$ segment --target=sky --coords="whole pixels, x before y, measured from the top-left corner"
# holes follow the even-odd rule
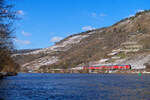
[[[150,0],[13,0],[13,4],[15,5],[15,10],[17,10],[18,14],[18,16],[22,19],[15,23],[16,30],[15,33],[16,38],[14,39],[14,43],[16,47],[16,49],[31,49],[42,48],[46,48],[53,45],[57,42],[67,37],[67,36],[81,32],[98,28],[110,26],[120,20],[130,16],[133,16],[136,12],[150,9]]]

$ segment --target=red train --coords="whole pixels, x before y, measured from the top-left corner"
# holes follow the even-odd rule
[[[131,65],[103,65],[101,66],[84,66],[83,69],[91,69],[89,70],[96,69],[104,69],[108,70],[119,69],[131,69]]]

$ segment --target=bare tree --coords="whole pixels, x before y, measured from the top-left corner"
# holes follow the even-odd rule
[[[18,17],[16,17],[16,13],[17,12],[13,11],[13,5],[8,5],[6,2],[6,0],[0,0],[0,71],[4,69],[7,69],[7,71],[12,68],[15,67],[15,64],[12,58],[11,59],[11,54],[13,50],[13,33],[14,29],[13,28],[13,24],[16,18]]]

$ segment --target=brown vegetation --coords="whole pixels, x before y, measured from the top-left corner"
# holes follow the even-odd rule
[[[12,42],[13,36],[12,37],[13,30],[12,26],[13,24],[15,18],[16,20],[16,11],[15,13],[12,9],[13,6],[11,5],[7,5],[5,1],[6,0],[0,0],[0,73],[1,71],[6,72],[14,72],[18,71],[19,67],[19,65],[15,63],[12,57],[11,56],[13,49],[13,40]]]

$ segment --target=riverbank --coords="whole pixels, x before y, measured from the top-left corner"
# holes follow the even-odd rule
[[[138,73],[145,74],[150,74],[150,71],[145,69],[129,69],[115,70],[96,70],[98,69],[92,70],[78,70],[64,69],[53,69],[49,70],[45,71],[47,72],[39,70],[37,71],[33,71],[30,73],[80,73],[78,74],[83,73],[88,73],[103,74],[140,74]]]
[[[0,79],[3,79],[4,77],[11,76],[16,76],[18,74],[15,72],[0,72]]]

